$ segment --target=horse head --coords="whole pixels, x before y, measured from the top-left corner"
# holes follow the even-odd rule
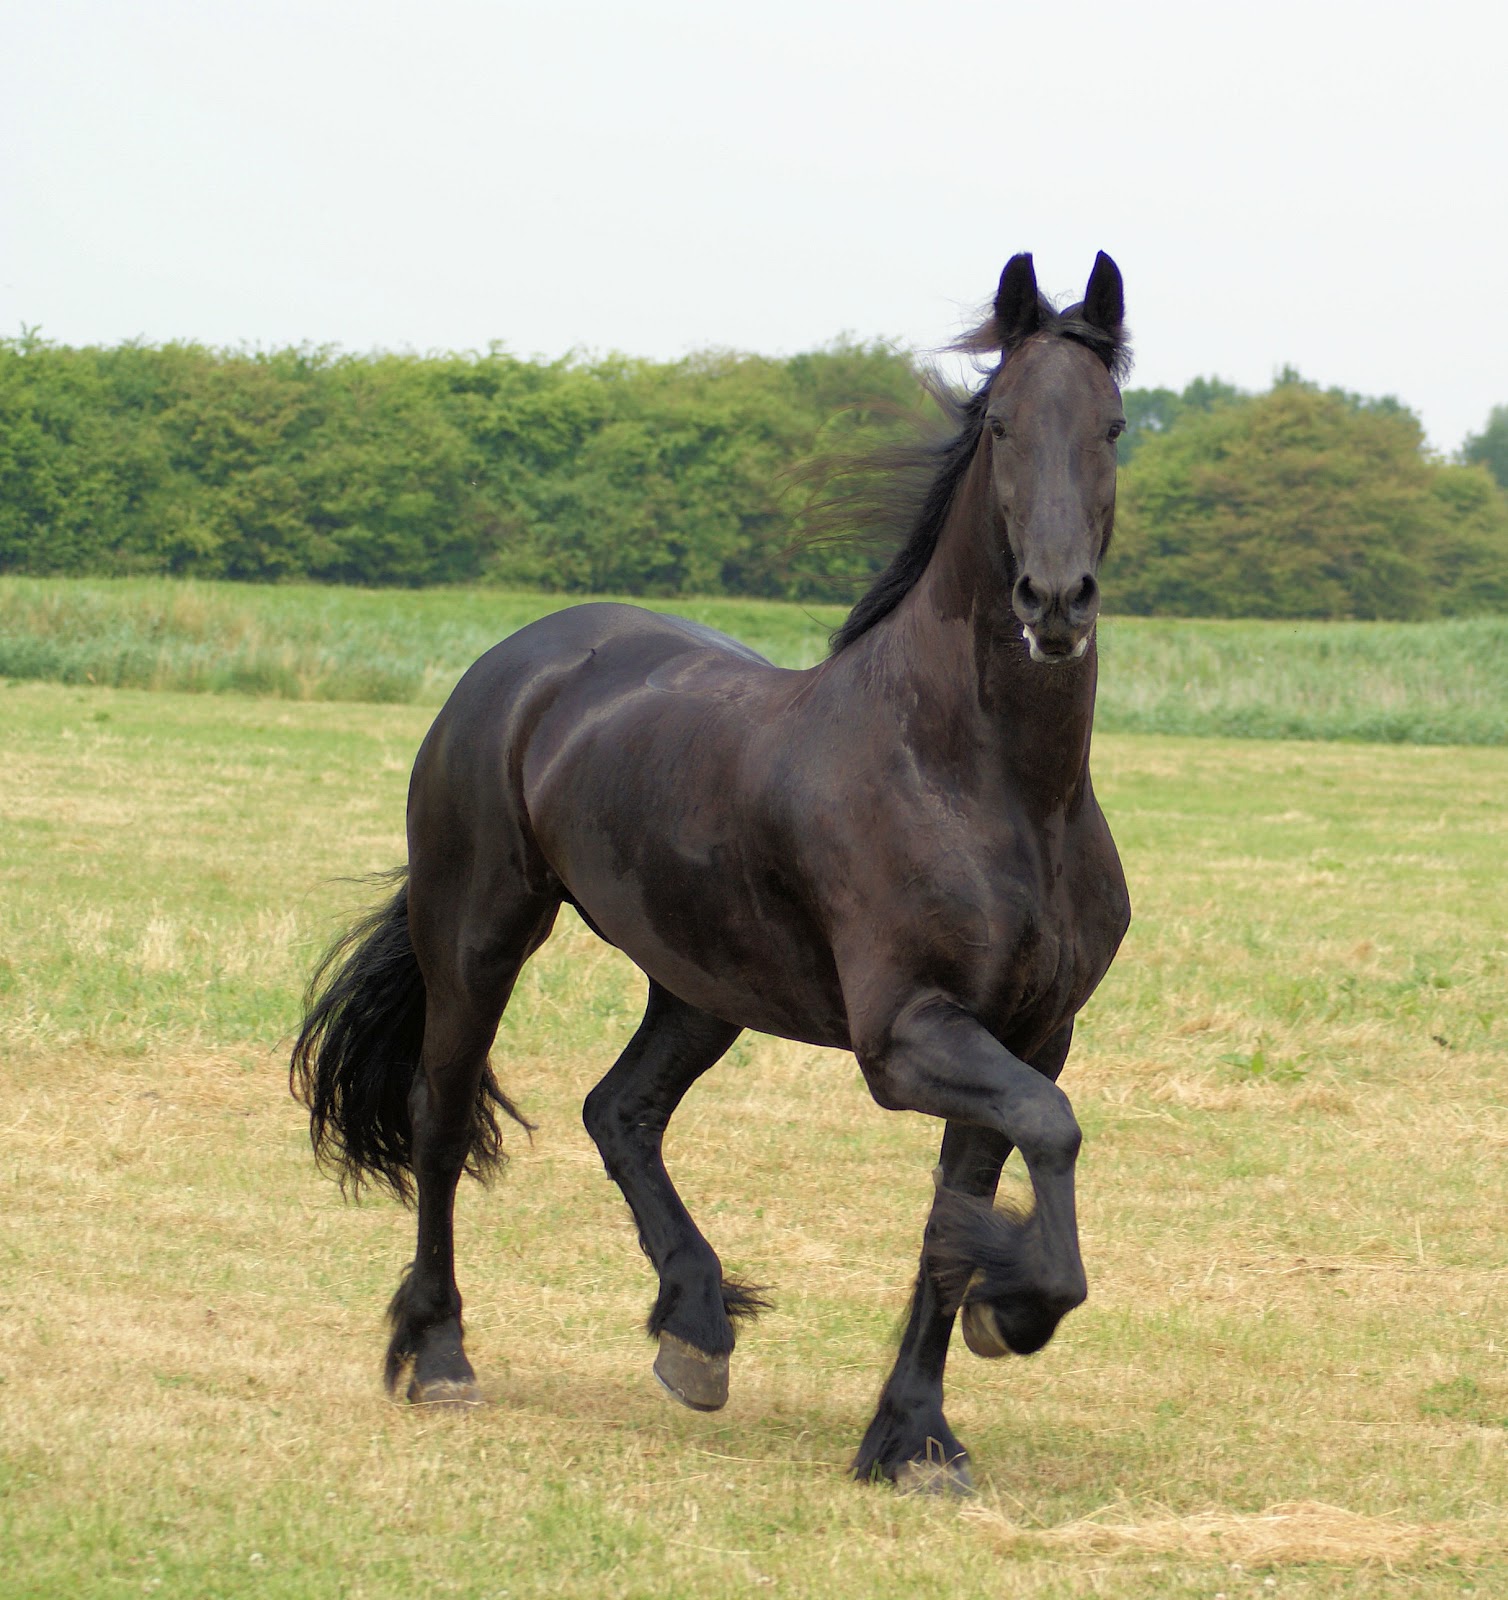
[[[1060,313],[1039,295],[1031,254],[1014,255],[1003,270],[991,318],[981,332],[1003,355],[989,388],[983,423],[994,499],[1014,574],[1011,601],[1034,662],[1061,663],[1084,655],[1100,608],[1098,570],[1110,542],[1115,502],[1117,439],[1127,426],[1116,381],[1125,361],[1122,278],[1114,261],[1099,253],[1082,302]]]

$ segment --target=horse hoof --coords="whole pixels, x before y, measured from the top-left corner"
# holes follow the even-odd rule
[[[924,1495],[959,1498],[975,1493],[966,1457],[961,1456],[947,1462],[934,1459],[906,1461],[898,1468],[894,1481],[897,1493],[911,1495]]]
[[[406,1397],[411,1404],[440,1409],[471,1409],[484,1403],[479,1385],[473,1380],[437,1379],[422,1383],[416,1379],[410,1382]]]
[[[984,1301],[964,1305],[961,1316],[962,1331],[966,1345],[972,1353],[986,1359],[994,1359],[1010,1354],[1010,1348],[1003,1337],[994,1308]]]
[[[726,1405],[729,1392],[729,1358],[727,1354],[709,1355],[668,1332],[659,1334],[659,1346],[653,1369],[655,1376],[667,1393],[679,1402],[697,1411],[714,1412]]]

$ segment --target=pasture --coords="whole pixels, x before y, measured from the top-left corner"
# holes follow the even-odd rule
[[[412,1243],[411,1218],[386,1199],[349,1207],[310,1163],[303,1114],[286,1095],[286,1047],[307,967],[368,890],[342,879],[399,862],[406,774],[429,708],[22,683],[0,687],[0,1045],[4,1274],[0,1281],[0,1595],[856,1596],[1483,1596],[1508,1591],[1508,1292],[1504,1272],[1508,946],[1508,751],[1101,734],[1095,779],[1127,866],[1136,919],[1116,967],[1084,1015],[1064,1082],[1085,1129],[1079,1198],[1091,1297],[1038,1357],[983,1364],[954,1343],[949,1418],[970,1447],[980,1494],[966,1503],[903,1498],[844,1479],[904,1310],[931,1188],[935,1127],[873,1106],[849,1058],[748,1036],[688,1097],[666,1148],[681,1191],[730,1268],[772,1287],[777,1308],[741,1338],[729,1408],[712,1419],[674,1408],[655,1388],[641,1322],[654,1292],[626,1210],[579,1124],[579,1102],[637,1023],[643,994],[634,971],[577,925],[564,926],[526,972],[493,1056],[504,1084],[539,1126],[492,1191],[463,1186],[458,1222],[471,1351],[490,1405],[459,1417],[406,1410],[380,1390],[381,1313]]]

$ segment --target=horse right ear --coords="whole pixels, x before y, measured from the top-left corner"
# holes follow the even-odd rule
[[[1083,307],[1083,316],[1088,323],[1113,335],[1119,335],[1124,317],[1124,295],[1121,275],[1116,263],[1102,251],[1097,254],[1087,287]]]
[[[1023,340],[1038,330],[1040,323],[1040,303],[1032,256],[1028,253],[1019,253],[1010,259],[1002,273],[994,304],[994,319],[1002,350],[1011,351]]]

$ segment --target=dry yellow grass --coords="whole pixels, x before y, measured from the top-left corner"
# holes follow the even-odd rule
[[[739,1345],[729,1410],[710,1420],[673,1408],[653,1387],[641,1324],[652,1290],[628,1217],[578,1123],[579,1100],[636,1022],[641,985],[619,957],[570,924],[527,972],[498,1048],[503,1078],[541,1127],[493,1191],[463,1190],[458,1238],[473,1353],[491,1405],[462,1418],[409,1412],[380,1393],[381,1310],[411,1245],[411,1219],[386,1201],[350,1208],[313,1169],[279,1049],[312,953],[362,891],[324,881],[397,859],[407,758],[426,717],[406,708],[266,704],[41,688],[0,690],[0,1193],[0,1595],[997,1596],[1489,1595],[1508,1592],[1508,1318],[1503,1236],[1507,915],[1501,847],[1506,754],[1103,739],[1100,784],[1126,853],[1139,919],[1120,964],[1085,1019],[1067,1082],[1087,1131],[1081,1190],[1091,1300],[1031,1362],[953,1361],[949,1416],[974,1453],[982,1493],[969,1505],[906,1501],[842,1477],[885,1367],[930,1192],[935,1130],[876,1110],[847,1058],[767,1040],[742,1041],[673,1124],[668,1157],[691,1207],[730,1265],[774,1286],[778,1308]]]

